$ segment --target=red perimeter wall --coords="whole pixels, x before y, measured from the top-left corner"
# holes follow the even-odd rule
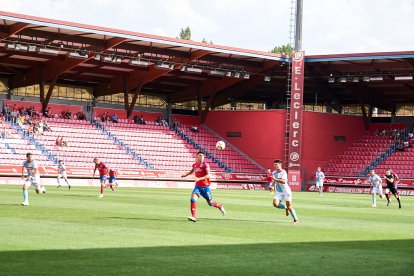
[[[303,132],[302,163],[305,169],[304,173],[307,178],[315,172],[317,166],[321,166],[323,171],[323,166],[330,160],[341,153],[354,142],[366,133],[362,117],[356,116],[310,112],[303,112]],[[334,136],[345,136],[345,142],[338,142],[334,141]]]
[[[206,118],[205,123],[208,126],[254,160],[264,167],[268,167],[273,168],[273,159],[278,158],[283,159],[285,124],[285,116],[286,112],[283,110],[265,110],[261,111],[209,111]],[[241,137],[227,137],[226,132],[241,132]]]
[[[273,160],[277,158],[284,159],[285,110],[267,110],[265,111],[209,111],[205,121],[205,124],[264,167],[273,167]],[[337,155],[341,153],[354,141],[366,133],[365,131],[362,117],[354,116],[322,113],[308,112],[304,112],[303,117],[303,131],[302,162],[306,177],[312,174],[317,166],[322,166]],[[226,132],[241,132],[240,138],[226,136]],[[334,136],[346,136],[346,142],[334,142]]]

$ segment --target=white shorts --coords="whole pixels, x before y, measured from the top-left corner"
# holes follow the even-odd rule
[[[317,180],[316,185],[316,187],[323,187],[323,182],[318,182]]]
[[[268,187],[273,189],[273,182],[268,182]]]
[[[282,192],[277,192],[275,196],[274,195],[274,199],[279,199],[277,200],[283,201],[283,200],[291,202],[292,200],[292,195],[291,191],[284,191]]]
[[[58,178],[65,178],[66,180],[67,176],[66,172],[62,172],[58,174]]]
[[[383,195],[383,192],[382,185],[377,185],[379,186],[373,186],[372,188],[372,192],[375,192],[376,194]]]
[[[29,187],[33,185],[37,188],[41,186],[40,181],[40,176],[32,177],[31,176],[29,177],[24,181],[24,185],[27,187]]]

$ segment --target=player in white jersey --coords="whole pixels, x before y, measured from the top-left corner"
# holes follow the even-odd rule
[[[282,167],[282,160],[275,160],[274,165],[275,171],[273,171],[274,186],[277,193],[274,197],[273,202],[273,206],[280,209],[285,209],[286,215],[287,217],[290,213],[294,220],[293,222],[295,223],[299,222],[297,216],[292,204],[292,193],[290,188],[288,184],[288,178],[287,173]],[[284,199],[286,203],[286,207],[282,202]]]
[[[38,170],[38,166],[37,161],[33,160],[32,155],[31,153],[27,153],[26,156],[26,161],[23,162],[22,173],[22,179],[26,179],[25,180],[23,187],[23,192],[24,202],[20,204],[24,206],[29,206],[28,195],[28,189],[31,185],[35,185],[35,189],[36,193],[46,193],[46,189],[40,184],[40,175]],[[24,173],[25,169],[27,171],[27,175],[25,178]]]
[[[71,187],[68,181],[66,171],[66,166],[63,160],[59,160],[58,170],[58,174],[57,179],[58,184],[57,188],[59,188],[61,187],[60,180],[61,179],[63,178],[68,186],[69,189],[71,189]]]
[[[321,197],[322,197],[323,193],[323,187],[325,176],[323,172],[321,171],[321,167],[317,167],[317,170],[315,174],[316,184],[316,186],[318,190]]]
[[[381,182],[382,184],[382,179],[376,174],[374,169],[371,169],[369,178],[370,186],[372,197],[372,203],[371,207],[376,207],[376,195],[377,193],[380,197],[381,199],[383,196],[383,192]]]

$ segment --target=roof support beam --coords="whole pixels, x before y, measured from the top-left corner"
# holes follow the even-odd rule
[[[366,111],[364,102],[363,101],[361,97],[360,100],[360,105],[363,116],[363,120],[364,124],[366,130],[368,130],[369,126],[368,119]]]
[[[40,97],[40,102],[43,103],[45,99],[44,82],[42,79],[43,68],[39,68],[39,81]]]
[[[216,94],[219,90],[218,91],[216,87],[214,87],[210,94],[210,96],[207,101],[204,111],[201,114],[201,123],[204,123],[205,119],[207,116],[209,110],[212,105]]]
[[[136,103],[137,99],[141,92],[142,85],[142,79],[140,80],[133,97],[131,101],[131,103],[128,107],[127,112],[127,118],[130,118],[131,115]]]
[[[1,37],[0,40],[0,42],[10,37],[11,36],[16,34],[26,28],[26,27],[30,25],[27,23],[17,22],[19,23],[16,23],[7,27],[8,31],[6,35]]]
[[[198,114],[201,118],[203,112],[202,107],[202,98],[200,92],[200,85],[197,85],[196,88],[197,100]]]
[[[53,90],[56,84],[56,76],[52,82],[51,82],[47,93],[45,97],[43,102],[42,103],[42,110],[45,110],[47,107],[50,100],[51,96],[53,92]]]
[[[67,57],[63,62],[59,62],[55,60],[50,61],[46,64],[44,68],[44,72],[42,77],[44,81],[49,81],[52,79],[57,78],[62,74],[68,71],[81,64],[86,62],[94,57],[91,53],[87,58],[83,59],[72,59]],[[35,84],[38,80],[38,68],[34,68],[23,76],[17,75],[12,78],[12,83],[13,87],[17,87],[28,86]],[[122,43],[127,39],[121,38],[113,38],[106,41],[106,44],[104,48],[101,53]]]
[[[127,86],[127,77],[124,77],[123,79],[124,87],[123,91],[124,97],[124,104],[125,110],[128,110],[129,108],[129,100]]]

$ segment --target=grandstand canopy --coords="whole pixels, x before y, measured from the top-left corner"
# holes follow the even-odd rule
[[[200,99],[206,101],[209,108],[235,101],[265,102],[273,106],[281,106],[285,101],[288,65],[286,57],[271,53],[203,43],[74,23],[5,12],[0,12],[0,76],[8,79],[8,87],[13,88],[33,85],[45,82],[50,83],[52,88],[39,97],[47,104],[54,85],[61,83],[82,85],[93,87],[95,97],[120,93],[145,94],[159,96],[173,103]],[[342,105],[363,103],[375,106],[385,110],[394,111],[397,103],[414,103],[414,51],[408,52],[378,53],[314,56],[306,56],[304,102],[327,104],[340,111]],[[126,103],[125,108],[130,109],[135,105],[134,98],[131,103]]]

